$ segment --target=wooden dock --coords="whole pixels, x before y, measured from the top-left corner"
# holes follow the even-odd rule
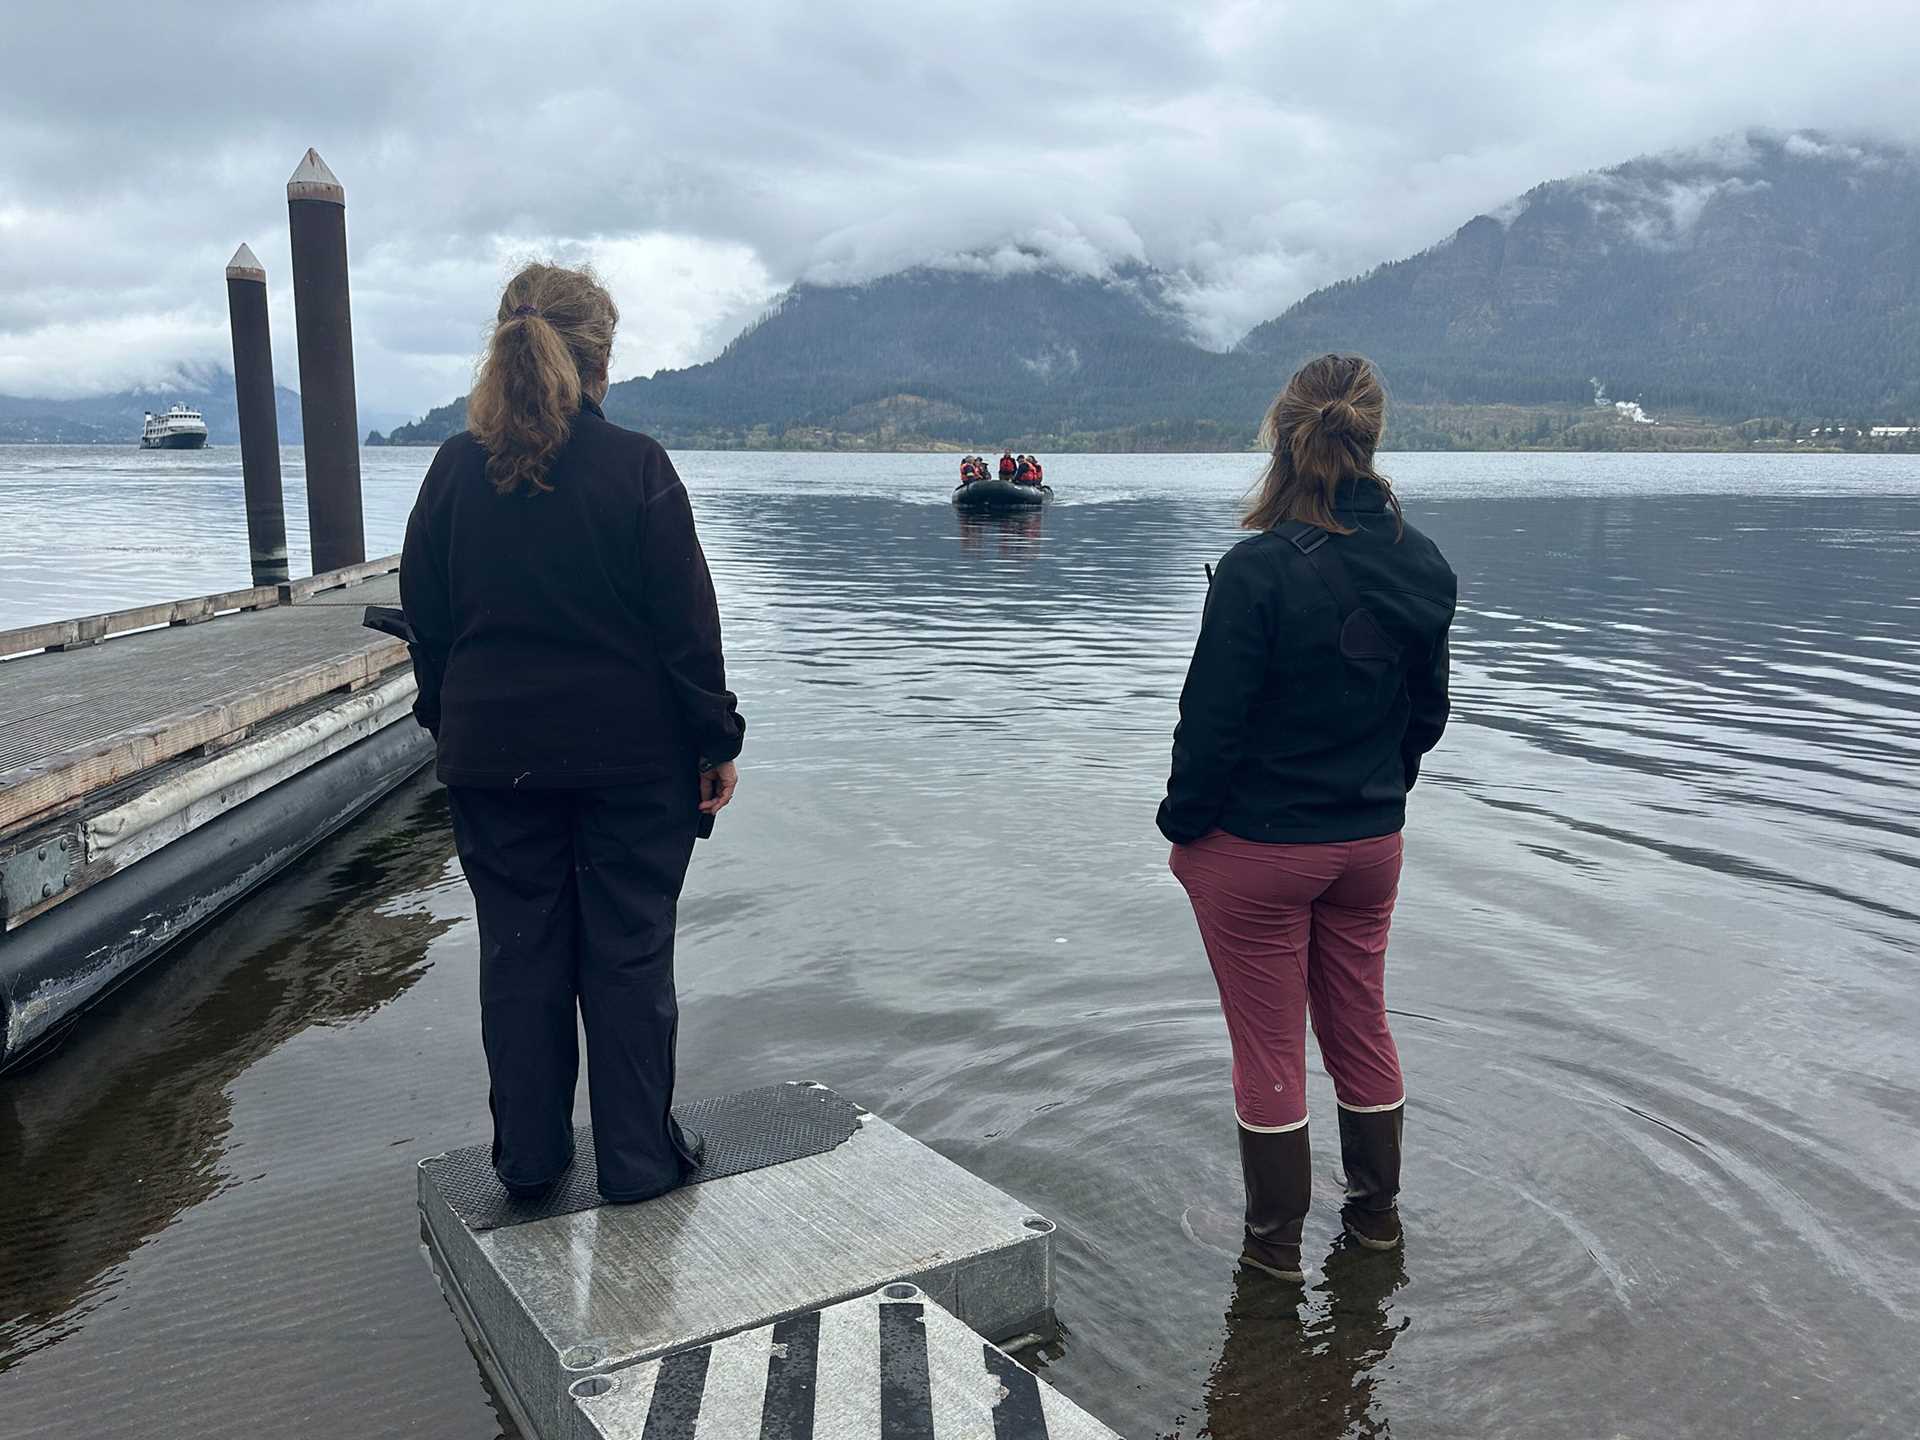
[[[409,718],[413,687],[406,645],[360,625],[367,604],[397,604],[397,556],[293,582],[1,631],[0,692],[0,1069],[81,1008],[353,815],[430,758],[430,741]],[[256,853],[235,855],[235,841],[247,834]],[[116,940],[114,927],[124,912],[129,932]]]

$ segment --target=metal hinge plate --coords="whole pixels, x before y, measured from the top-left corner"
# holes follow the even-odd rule
[[[0,918],[9,920],[39,906],[68,889],[74,882],[80,856],[80,843],[76,835],[43,838],[0,858]]]

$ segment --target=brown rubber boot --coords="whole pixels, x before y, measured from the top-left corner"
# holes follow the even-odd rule
[[[1253,1131],[1239,1126],[1239,1141],[1247,1201],[1242,1262],[1281,1280],[1304,1282],[1300,1248],[1303,1224],[1311,1199],[1311,1159],[1307,1125],[1277,1133]]]
[[[1341,1106],[1338,1116],[1346,1190],[1341,1216],[1346,1232],[1361,1245],[1371,1250],[1391,1250],[1401,1245],[1403,1236],[1396,1205],[1400,1179],[1402,1128],[1404,1104],[1387,1111],[1353,1111]]]

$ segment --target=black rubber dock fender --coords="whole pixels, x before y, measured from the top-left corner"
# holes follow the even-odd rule
[[[409,716],[314,765],[0,937],[0,1072],[15,1065],[58,1036],[81,1012],[349,822],[432,759],[434,742]]]

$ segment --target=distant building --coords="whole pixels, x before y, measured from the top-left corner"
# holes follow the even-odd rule
[[[1897,426],[1891,425],[1877,425],[1870,428],[1871,437],[1902,437],[1915,432],[1919,427],[1908,425]]]

